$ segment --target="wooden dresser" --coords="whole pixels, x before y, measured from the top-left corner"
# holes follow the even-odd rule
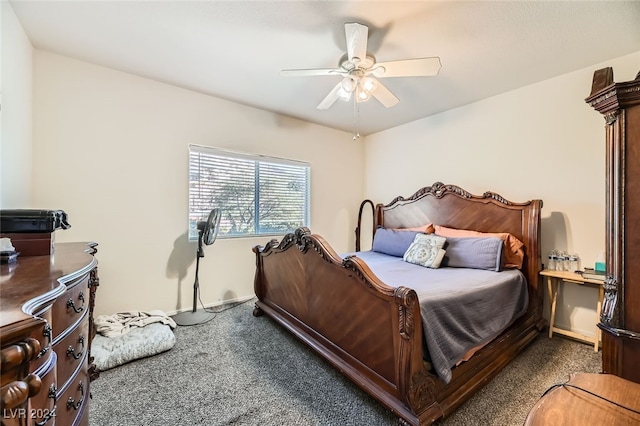
[[[604,284],[604,299],[598,326],[602,331],[602,348],[603,372],[613,374],[634,382],[640,383],[640,306],[640,76],[640,72],[633,81],[614,83],[612,68],[595,71],[591,95],[585,101],[603,115],[605,120],[606,156],[606,278]]]
[[[19,257],[16,263],[0,265],[0,279],[1,405],[3,426],[18,425],[88,425],[89,381],[97,375],[91,363],[90,346],[93,336],[93,309],[98,281],[95,243],[57,243],[51,255]]]

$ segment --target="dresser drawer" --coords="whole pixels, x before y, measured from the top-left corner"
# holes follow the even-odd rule
[[[34,373],[41,377],[42,385],[40,391],[34,396],[30,398],[25,418],[30,419],[24,424],[32,425],[36,424],[49,425],[55,424],[57,405],[56,406],[57,394],[56,354],[52,353],[47,363]]]
[[[69,328],[78,322],[86,314],[89,309],[89,290],[88,286],[89,278],[88,274],[68,285],[67,291],[57,299],[53,306],[52,319],[53,335],[55,340]]]
[[[70,380],[69,386],[62,390],[62,394],[59,394],[56,413],[56,425],[77,425],[82,423],[80,420],[88,415],[89,387],[89,379],[87,365],[87,357],[83,357],[82,362],[82,367],[76,376]]]
[[[57,374],[59,387],[64,387],[68,379],[74,374],[86,357],[89,345],[88,326],[88,315],[85,315],[78,327],[72,330],[58,342],[54,345],[54,349],[57,355]]]

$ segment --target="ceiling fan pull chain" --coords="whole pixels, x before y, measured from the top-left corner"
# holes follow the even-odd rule
[[[359,129],[359,108],[357,99],[357,95],[353,97],[354,111],[354,125],[355,129],[353,138],[354,142],[360,138]]]

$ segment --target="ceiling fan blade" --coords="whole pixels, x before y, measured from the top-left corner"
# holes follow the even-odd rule
[[[344,74],[343,70],[333,68],[331,69],[292,69],[282,70],[280,73],[281,76],[308,76],[331,75],[340,75]]]
[[[345,29],[348,59],[352,62],[354,57],[364,61],[367,56],[367,49],[368,27],[357,23],[345,23]]]
[[[321,102],[317,107],[317,109],[327,109],[331,107],[338,99],[338,91],[340,90],[341,86],[341,82],[335,86],[332,90]]]
[[[376,81],[376,87],[372,94],[372,95],[386,107],[389,108],[395,106],[400,100],[394,95],[382,84],[378,81]]]
[[[371,73],[375,76],[380,78],[397,77],[424,76],[433,76],[437,75],[441,67],[440,57],[430,57],[428,58],[422,58],[383,62],[379,62],[372,68]]]

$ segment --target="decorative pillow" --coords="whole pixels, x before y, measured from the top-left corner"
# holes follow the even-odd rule
[[[502,255],[504,243],[502,239],[495,237],[478,237],[476,238],[447,238],[444,247],[446,253],[441,266],[490,270],[495,271],[500,271],[502,266]]]
[[[494,237],[501,238],[504,242],[503,254],[504,256],[504,268],[516,268],[521,269],[522,267],[524,256],[524,245],[521,241],[511,234],[507,233],[485,233],[477,231],[450,228],[438,225],[434,225],[436,235],[437,234],[449,238],[490,237]]]
[[[372,250],[378,252],[398,257],[402,257],[413,241],[418,232],[403,230],[397,230],[379,227],[375,233],[373,241]]]
[[[432,234],[426,234],[418,233],[409,247],[403,257],[404,261],[426,267],[433,268],[438,268],[445,254],[443,247],[446,241],[446,238]]]
[[[395,228],[396,230],[413,231],[420,232],[428,234],[431,234],[435,232],[435,229],[432,223],[429,223],[424,225],[415,227],[403,228]]]

